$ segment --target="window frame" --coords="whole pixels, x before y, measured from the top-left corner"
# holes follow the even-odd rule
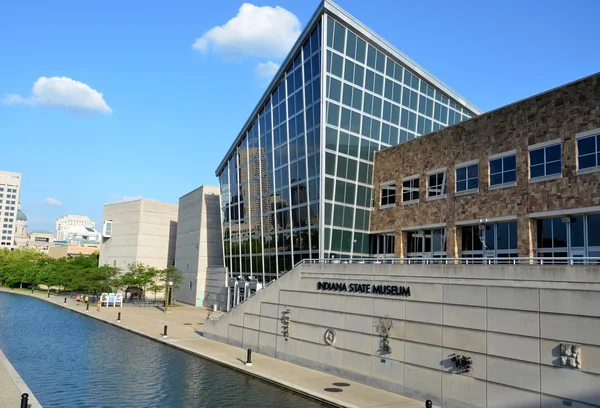
[[[447,168],[446,167],[428,171],[426,174],[427,187],[426,191],[427,195],[426,200],[428,201],[442,199],[447,197],[448,183],[448,177]],[[438,194],[432,196],[430,191],[431,187],[430,178],[433,176],[438,176],[439,174],[443,174],[442,182],[441,187],[442,191]]]
[[[397,186],[395,181],[389,181],[380,184],[380,193],[379,208],[382,209],[395,207],[396,203],[397,191]],[[383,204],[384,197],[382,192],[386,189],[390,191],[392,190],[390,187],[393,187],[393,191],[394,191],[393,198],[394,202],[393,203],[389,203],[389,199],[392,195],[391,194],[385,195],[388,199],[388,203],[387,204]]]
[[[407,205],[417,203],[420,201],[420,175],[412,175],[402,179],[402,204]],[[404,192],[405,187],[403,183],[408,182],[410,183],[408,187],[406,187],[410,190],[406,192],[408,192],[411,199],[406,201],[404,199]],[[413,181],[417,179],[418,185],[415,189]],[[412,198],[415,193],[416,193],[416,198]]]
[[[583,168],[582,170],[580,167],[579,141],[583,139],[592,138],[596,138],[596,147],[595,154],[600,156],[600,128],[596,128],[588,131],[577,133],[575,142],[576,152],[576,164],[577,168],[576,175],[598,172],[600,172],[600,160],[597,156],[596,163],[596,166]]]
[[[555,179],[562,178],[563,166],[563,151],[562,140],[560,138],[532,145],[528,147],[528,161],[529,183],[551,180]],[[545,174],[546,169],[545,168],[548,163],[546,156],[546,149],[551,148],[549,147],[559,146],[560,150],[560,172],[551,174]],[[545,151],[544,152],[544,161],[539,164],[534,165],[537,166],[541,165],[544,166],[544,175],[535,177],[531,177],[531,170],[532,166],[531,161],[531,153],[541,150]],[[554,163],[557,161],[554,161],[549,163]]]
[[[488,156],[488,182],[489,190],[492,190],[504,188],[513,187],[517,185],[517,157],[516,150],[509,151]],[[505,182],[498,184],[492,184],[491,162],[500,159],[506,158],[511,156],[515,156],[515,181]],[[505,174],[504,166],[503,166],[501,174]]]
[[[460,163],[455,165],[455,195],[458,196],[479,193],[479,182],[480,170],[479,159],[469,161]],[[478,166],[477,173],[477,188],[471,189],[468,188],[468,181],[474,179],[468,177],[468,168],[476,165]],[[464,167],[466,170],[466,177],[464,181],[466,182],[466,189],[458,191],[458,170],[463,169]]]

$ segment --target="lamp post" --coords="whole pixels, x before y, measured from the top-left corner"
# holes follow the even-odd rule
[[[479,224],[479,238],[482,244],[484,263],[487,263],[487,254],[486,237],[487,223],[487,219],[480,219]]]
[[[172,307],[173,291],[173,281],[169,280],[171,281],[168,281],[167,290],[166,302],[165,309],[167,311],[171,311]]]

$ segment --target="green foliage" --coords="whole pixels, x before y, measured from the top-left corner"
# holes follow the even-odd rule
[[[148,292],[159,293],[166,293],[166,283],[172,280],[174,288],[178,288],[183,281],[183,274],[178,270],[171,267],[162,270],[140,263],[128,264],[124,274],[117,268],[105,265],[99,266],[99,254],[95,253],[88,257],[81,256],[68,260],[64,258],[54,259],[32,249],[19,249],[12,251],[3,248],[0,252],[0,283],[12,287],[35,286],[39,285],[73,291],[91,293],[115,292],[120,288],[134,287],[141,288],[144,294]]]
[[[44,285],[48,287],[56,287],[68,290],[87,292],[103,292],[116,290],[120,283],[118,278],[119,269],[107,266],[98,266],[99,253],[95,253],[88,257],[80,256],[70,260],[64,258],[54,259],[48,257],[44,254],[31,249],[18,249],[13,252],[3,248],[0,252],[0,283],[13,287],[27,285]]]

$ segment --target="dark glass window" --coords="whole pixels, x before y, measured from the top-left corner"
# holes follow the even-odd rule
[[[446,171],[428,175],[428,197],[432,197],[441,196],[446,194]]]
[[[580,216],[574,216],[570,217],[570,226],[571,230],[570,234],[571,240],[571,247],[584,247],[584,218],[581,214]]]
[[[600,166],[600,134],[591,136],[579,138],[577,141],[578,167],[579,170],[596,167]]]
[[[490,186],[500,185],[502,184],[516,182],[516,154],[513,154],[496,159],[490,160]]]
[[[591,215],[588,215],[588,224],[587,228],[588,232],[588,246],[600,246],[600,214],[595,214]]]
[[[477,163],[465,166],[456,168],[456,192],[468,191],[477,189],[478,187],[479,167]]]
[[[419,178],[411,178],[413,179],[403,181],[403,185],[402,189],[403,199],[402,197],[403,202],[407,202],[412,201],[419,200]]]
[[[380,205],[382,206],[391,205],[395,204],[396,194],[396,184],[394,183],[387,183],[382,185],[381,190],[381,196]]]
[[[561,143],[554,145],[532,150],[529,151],[530,161],[530,179],[558,174],[561,174],[562,170]]]
[[[345,38],[346,30],[342,25],[336,22],[335,23],[334,29],[333,48],[336,50],[342,53],[344,53]]]

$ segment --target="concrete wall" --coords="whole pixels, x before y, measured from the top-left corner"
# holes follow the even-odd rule
[[[129,263],[138,262],[161,269],[174,265],[175,255],[175,242],[177,230],[177,205],[148,200],[141,199],[122,203],[106,205],[104,211],[103,221],[113,220],[112,237],[104,238],[100,248],[100,264],[114,266],[124,269]]]
[[[212,266],[223,267],[223,258],[219,203],[219,187],[203,186],[181,197],[179,201],[178,222],[176,245],[175,267],[183,273],[184,280],[176,295],[177,300],[197,306],[202,306],[207,293],[207,267]],[[221,286],[224,287],[224,281]]]
[[[437,405],[448,407],[579,407],[600,406],[600,272],[594,267],[430,265],[374,265],[340,264],[336,265],[301,265],[216,321],[207,320],[204,325],[206,337],[353,380],[421,400],[431,399]],[[409,297],[317,291],[319,281],[347,283],[384,284],[408,286],[411,292]],[[581,345],[582,369],[560,367],[560,346],[563,342]],[[375,326],[382,317],[392,319],[393,326],[389,334],[390,354],[383,352]],[[455,373],[451,360],[453,353],[472,357],[473,364],[470,373]],[[282,311],[290,309],[289,339],[282,335]],[[335,345],[327,346],[324,335],[329,328],[336,332]]]

